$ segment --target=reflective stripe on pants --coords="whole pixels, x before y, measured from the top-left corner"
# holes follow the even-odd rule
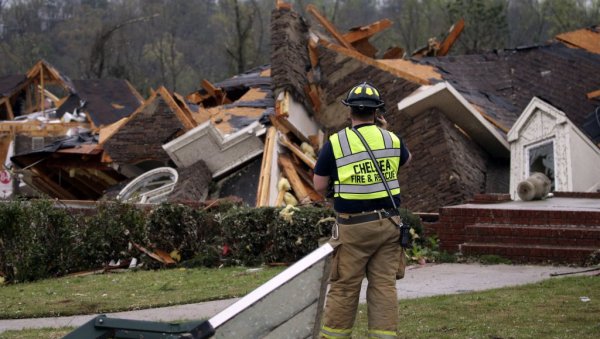
[[[336,339],[349,338],[351,337],[352,329],[338,329],[332,328],[325,326],[323,326],[321,330],[321,335],[323,338],[327,338],[329,339],[334,338]]]
[[[369,331],[369,338],[373,338],[390,339],[396,339],[398,334],[394,331],[371,330],[369,330]]]

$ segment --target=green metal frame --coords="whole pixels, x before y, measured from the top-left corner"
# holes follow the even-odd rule
[[[208,320],[200,321],[194,321],[182,323],[165,323],[114,318],[109,318],[105,315],[100,315],[91,320],[64,337],[64,339],[82,339],[129,338],[160,339],[177,339],[181,338],[198,339],[203,339],[211,337],[215,333],[214,329]]]

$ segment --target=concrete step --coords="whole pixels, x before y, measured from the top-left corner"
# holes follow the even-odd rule
[[[591,254],[599,249],[599,247],[579,246],[530,245],[518,244],[496,243],[481,243],[467,242],[459,245],[460,252],[464,255],[497,255],[518,262],[528,263],[543,262],[574,264],[582,265]]]
[[[574,246],[593,247],[600,248],[600,227],[591,226],[543,225],[518,225],[496,224],[475,224],[465,226],[465,241],[471,243],[489,243],[518,244],[562,246]]]

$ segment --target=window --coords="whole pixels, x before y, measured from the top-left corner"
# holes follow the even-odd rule
[[[529,175],[535,172],[539,172],[544,174],[550,179],[551,183],[551,191],[554,191],[555,187],[555,182],[554,177],[555,173],[554,158],[554,142],[550,141],[528,147],[527,149],[528,165]]]

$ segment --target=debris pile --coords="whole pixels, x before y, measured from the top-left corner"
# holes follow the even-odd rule
[[[3,195],[40,193],[67,200],[93,200],[116,197],[140,203],[215,199],[234,194],[254,206],[282,206],[323,202],[325,198],[313,189],[312,177],[317,155],[326,137],[349,123],[342,99],[351,85],[369,80],[382,93],[390,129],[400,135],[414,155],[412,164],[400,173],[405,206],[415,211],[434,212],[442,206],[464,202],[481,193],[507,193],[509,189],[511,146],[508,134],[533,97],[547,98],[596,146],[600,145],[600,125],[596,125],[600,80],[588,70],[600,67],[600,53],[595,47],[600,38],[597,27],[561,34],[556,41],[526,49],[447,57],[466,25],[462,19],[450,28],[444,38],[431,37],[425,47],[409,54],[397,45],[380,52],[369,40],[394,24],[386,18],[342,33],[310,4],[307,8],[313,26],[289,5],[279,0],[271,18],[271,65],[264,65],[219,82],[200,80],[199,89],[184,96],[160,86],[145,100],[125,81],[109,79],[72,81],[42,60],[24,75],[0,77],[0,157],[6,166],[0,177]],[[577,60],[581,69],[565,68],[565,60]],[[166,166],[170,174],[147,180]],[[576,75],[578,85],[563,87],[564,82]]]

